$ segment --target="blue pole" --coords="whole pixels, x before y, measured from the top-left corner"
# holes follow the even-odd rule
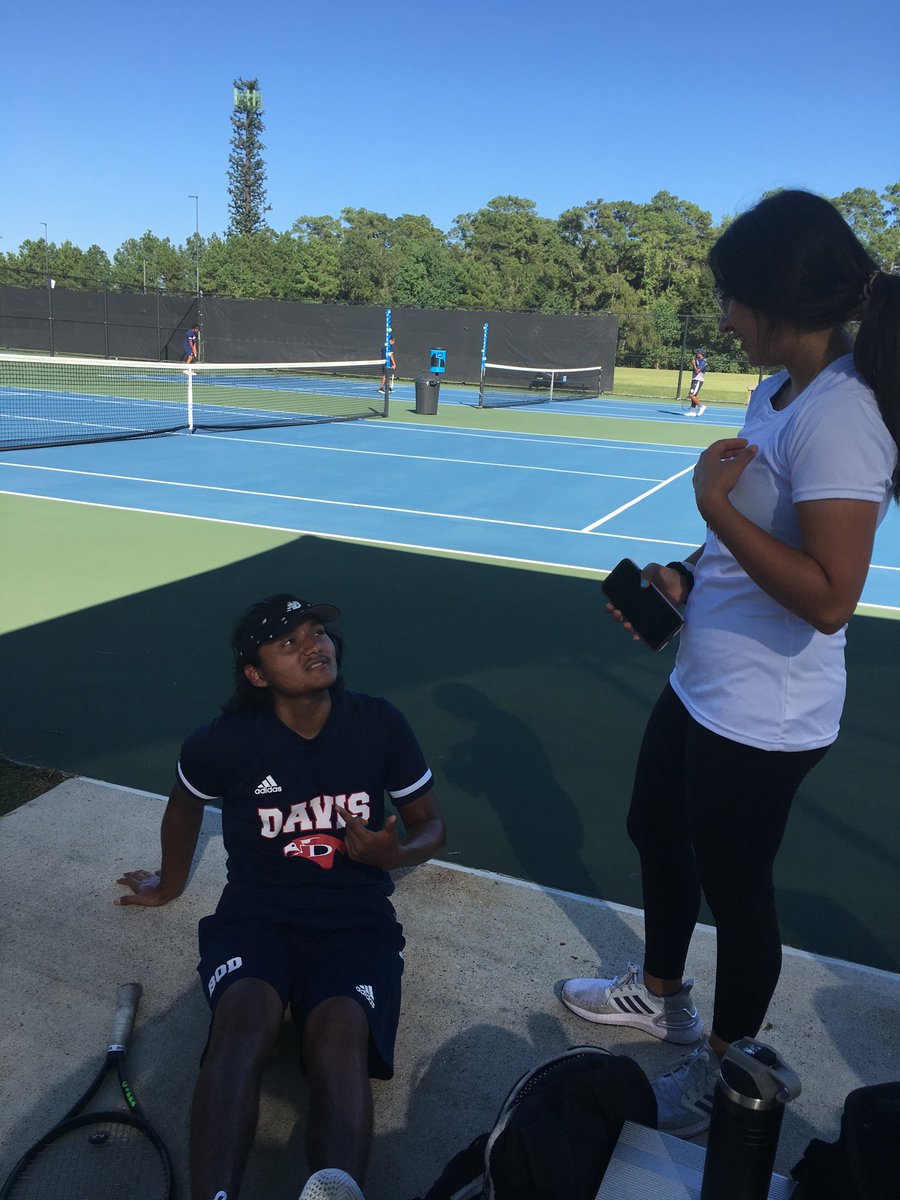
[[[483,326],[483,338],[481,354],[479,385],[479,407],[484,407],[484,377],[485,373],[487,356],[488,334],[489,327],[486,321]]]

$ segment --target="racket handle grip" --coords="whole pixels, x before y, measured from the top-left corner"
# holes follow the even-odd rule
[[[133,1027],[137,1009],[142,993],[141,983],[132,982],[120,985],[117,990],[116,1008],[112,1024],[107,1052],[107,1058],[124,1057]]]

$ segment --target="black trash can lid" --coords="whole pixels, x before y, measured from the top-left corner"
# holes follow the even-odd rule
[[[415,382],[418,383],[427,383],[433,386],[437,386],[437,382],[435,378],[432,374],[424,374],[424,373],[416,377]]]

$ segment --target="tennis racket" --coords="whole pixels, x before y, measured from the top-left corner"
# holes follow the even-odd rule
[[[137,982],[118,986],[115,1012],[104,1063],[87,1090],[56,1126],[43,1135],[21,1158],[0,1190],[0,1200],[171,1200],[174,1191],[171,1161],[164,1144],[145,1118],[123,1071],[124,1060],[142,989]],[[116,1072],[127,1111],[83,1111],[112,1071]]]

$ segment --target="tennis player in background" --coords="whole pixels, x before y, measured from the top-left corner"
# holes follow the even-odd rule
[[[381,352],[382,359],[385,363],[385,367],[383,371],[381,385],[378,390],[382,392],[388,391],[389,393],[393,388],[393,380],[396,367],[394,348],[394,336],[391,334],[388,345],[382,345]]]
[[[689,393],[690,407],[684,415],[689,416],[702,416],[707,407],[699,402],[699,394],[704,382],[708,364],[703,347],[696,349],[691,361],[692,375]]]
[[[276,1043],[288,1004],[300,1036],[302,1063],[310,1084],[306,1148],[312,1176],[302,1194],[338,1200],[359,1200],[372,1140],[373,1108],[370,1077],[390,1079],[400,1006],[404,937],[390,901],[392,870],[427,862],[444,844],[446,829],[432,789],[432,774],[406,718],[386,700],[344,690],[339,673],[343,648],[339,634],[325,625],[340,616],[338,609],[282,594],[255,603],[234,629],[235,690],[222,715],[194,731],[182,745],[175,782],[162,821],[162,869],[128,871],[117,881],[131,890],[115,903],[159,907],[179,897],[186,885],[207,802],[220,799],[228,879],[215,913],[199,921],[200,979],[212,1011],[211,1029],[194,1096],[191,1127],[192,1200],[237,1199],[257,1122],[262,1074]],[[385,791],[400,814],[385,816]]]
[[[196,322],[188,331],[185,336],[183,360],[186,364],[190,364],[198,360],[199,350],[199,342],[200,326]]]

